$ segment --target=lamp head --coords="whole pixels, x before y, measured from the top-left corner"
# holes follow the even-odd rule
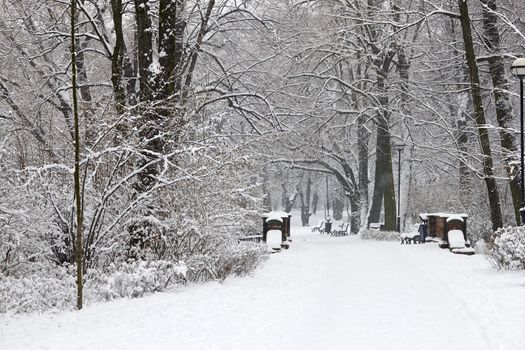
[[[395,144],[395,146],[394,146],[396,150],[400,152],[403,151],[404,147],[405,149],[405,144],[403,143],[398,143],[400,144]]]
[[[525,76],[525,58],[518,58],[512,63],[511,67],[511,71],[513,75],[521,79],[523,79]]]

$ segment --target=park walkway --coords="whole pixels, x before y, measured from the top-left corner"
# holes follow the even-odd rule
[[[13,319],[0,319],[0,349],[47,349],[170,350],[215,349],[226,350],[273,349],[277,350],[394,349],[483,349],[519,350],[525,343],[525,303],[523,299],[525,276],[521,273],[505,273],[493,271],[482,256],[457,256],[431,245],[407,246],[392,242],[365,241],[355,237],[334,237],[310,233],[307,228],[292,227],[293,242],[290,250],[272,256],[270,260],[250,278],[230,278],[224,282],[190,287],[133,300],[122,300],[91,306],[80,312],[67,312],[54,315],[25,316]]]

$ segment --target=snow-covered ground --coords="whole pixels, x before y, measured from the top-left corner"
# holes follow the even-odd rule
[[[401,245],[395,242],[366,241],[353,237],[334,237],[310,233],[309,229],[296,226],[292,228],[293,241],[290,250],[272,256],[268,262],[251,277],[185,288],[140,299],[116,301],[87,307],[82,311],[0,318],[0,350],[37,349],[169,350],[214,349],[228,350],[271,349],[289,350],[330,349],[426,349],[492,349],[511,350],[525,349],[525,273],[494,271],[482,255],[459,256],[440,249],[435,244],[417,245]]]

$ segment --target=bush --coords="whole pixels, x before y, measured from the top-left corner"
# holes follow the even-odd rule
[[[76,295],[76,286],[75,279],[73,274],[68,274],[65,269],[60,269],[61,273],[51,277],[33,275],[29,278],[19,278],[11,276],[0,275],[0,314],[9,313],[13,314],[46,310],[62,310],[66,308],[71,308],[75,305]]]
[[[362,239],[366,239],[382,241],[398,241],[399,239],[399,234],[398,232],[388,231],[382,231],[376,230],[364,229],[359,232],[358,236]]]
[[[489,257],[494,266],[498,268],[522,270],[525,269],[525,227],[521,226],[516,227],[507,227],[498,229],[494,234],[494,241],[491,248],[489,250]]]
[[[230,245],[226,245],[215,251],[211,254],[205,255],[204,254],[193,256],[188,262],[188,280],[194,282],[204,282],[210,280],[223,280],[231,275],[236,276],[244,276],[255,270],[255,268],[268,258],[267,245],[247,242],[242,244]]]
[[[229,145],[221,144],[227,140],[220,137],[221,147],[212,146],[195,149],[189,135],[189,143],[181,149],[174,164],[166,158],[158,185],[138,196],[135,189],[137,170],[131,165],[142,163],[142,152],[133,148],[133,139],[130,146],[106,148],[101,144],[86,166],[83,198],[85,231],[84,235],[86,268],[84,294],[85,304],[124,297],[137,297],[189,282],[223,280],[230,275],[241,276],[249,273],[269,256],[262,245],[237,244],[237,238],[260,230],[260,185],[256,180],[258,160],[234,142]],[[0,172],[0,286],[0,313],[16,313],[75,308],[76,292],[74,257],[74,202],[70,192],[72,185],[67,166],[42,165],[38,160],[38,167],[32,166],[26,171]],[[202,129],[198,122],[195,131]]]
[[[94,270],[90,270],[85,274],[84,295],[85,302],[89,303],[126,297],[136,298],[144,295],[163,290],[172,285],[180,284],[185,278],[186,268],[184,264],[175,264],[165,261],[139,261],[114,265],[104,273],[99,273]],[[0,313],[10,313],[14,314],[21,313],[71,309],[76,306],[76,283],[73,265],[70,269],[64,268],[57,269],[61,272],[51,277],[33,274],[28,278],[18,278],[11,276],[0,276]],[[43,272],[50,276],[49,271]]]
[[[190,282],[204,282],[212,280],[218,280],[222,281],[229,276],[244,276],[251,272],[269,256],[264,245],[252,243],[235,244],[224,244],[211,253],[195,255],[188,258],[187,262],[174,262],[163,260],[155,260],[121,261],[110,265],[102,272],[92,269],[88,270],[85,276],[84,293],[85,304],[116,299],[125,297],[134,298],[161,291],[173,286],[180,286]],[[76,293],[75,268],[73,264],[68,267],[56,267],[52,270],[43,270],[26,277],[7,276],[0,273],[0,314],[7,313],[12,314],[56,310],[73,309],[76,304]]]
[[[181,262],[175,264],[169,261],[160,261],[139,261],[128,263],[123,263],[117,266],[111,266],[111,270],[104,274],[100,274],[95,270],[89,271],[86,277],[86,284],[85,286],[87,298],[93,301],[118,299],[124,297],[136,298],[148,294],[165,290],[169,286],[183,284],[186,280],[186,274],[187,268],[185,264]]]

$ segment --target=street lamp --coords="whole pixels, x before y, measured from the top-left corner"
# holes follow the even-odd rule
[[[520,82],[520,134],[521,148],[520,153],[521,165],[520,172],[521,176],[520,181],[521,188],[520,197],[520,208],[521,224],[523,225],[525,222],[525,204],[524,181],[524,120],[524,113],[523,90],[523,80],[525,77],[525,58],[518,58],[513,62],[511,67],[511,71],[513,75],[519,78]]]
[[[405,146],[405,143],[395,144],[395,148],[398,152],[398,190],[397,217],[397,232],[400,232],[401,225],[400,224],[400,201],[401,177],[401,154]]]
[[[330,210],[329,193],[329,183],[328,174],[326,174],[326,197],[325,214],[325,219],[328,219],[330,214]]]

